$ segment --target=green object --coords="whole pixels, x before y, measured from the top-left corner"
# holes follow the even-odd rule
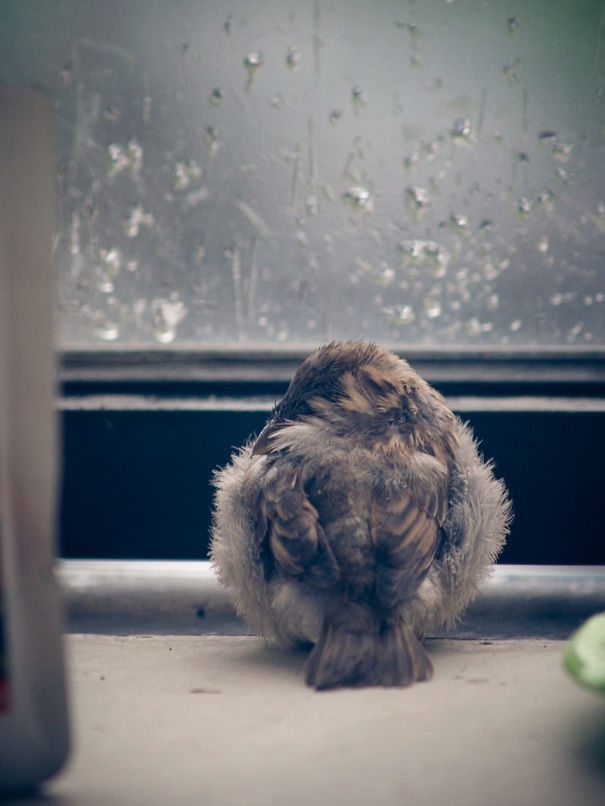
[[[573,678],[586,687],[592,689],[605,696],[605,613],[601,613],[591,617],[577,630],[571,636],[566,646],[564,654],[564,665]]]

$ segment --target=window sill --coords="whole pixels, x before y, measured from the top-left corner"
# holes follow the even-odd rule
[[[58,576],[65,596],[68,632],[131,635],[141,634],[206,635],[249,635],[250,631],[237,616],[228,592],[219,584],[208,561],[114,561],[64,560],[59,563]],[[449,637],[460,639],[510,639],[515,638],[564,639],[590,615],[605,609],[605,566],[521,566],[503,564],[495,567],[492,575],[482,586],[478,597],[459,626]]]

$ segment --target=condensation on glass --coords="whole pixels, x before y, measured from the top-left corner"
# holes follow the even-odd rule
[[[0,75],[3,81],[39,83],[55,91],[60,225],[56,240],[59,271],[59,324],[63,347],[180,345],[219,347],[309,345],[331,338],[359,337],[418,347],[602,346],[605,342],[605,4],[600,0],[540,0],[532,3],[492,0],[408,1],[248,0],[164,3],[4,0],[0,13]]]

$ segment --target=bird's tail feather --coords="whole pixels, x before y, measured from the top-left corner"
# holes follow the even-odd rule
[[[320,636],[309,658],[306,671],[306,683],[318,689],[324,689],[347,686],[407,686],[415,681],[428,680],[432,675],[432,664],[420,640],[403,624],[385,625],[375,631],[356,631],[345,625],[332,623],[326,618]]]

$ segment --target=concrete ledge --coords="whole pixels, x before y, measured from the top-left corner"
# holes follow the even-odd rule
[[[605,702],[575,685],[562,669],[563,642],[539,640],[472,641],[432,640],[428,647],[435,666],[434,680],[404,689],[353,689],[316,693],[303,684],[304,653],[280,652],[249,636],[161,636],[69,635],[66,642],[71,680],[74,742],[73,756],[63,773],[47,787],[39,799],[16,802],[13,806],[190,806],[197,803],[206,806],[310,806],[442,806],[602,806],[605,802]]]
[[[208,561],[110,561],[66,560],[59,563],[58,574],[65,598],[68,632],[75,633],[134,635],[139,634],[208,635],[247,635],[251,632],[236,615],[229,593],[220,585]],[[564,639],[591,614],[605,609],[605,566],[523,566],[499,565],[482,588],[479,596],[452,637],[462,639],[487,638],[539,638]]]

